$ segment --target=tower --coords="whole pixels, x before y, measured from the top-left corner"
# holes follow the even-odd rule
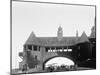
[[[76,30],[76,41],[78,41],[78,30]]]
[[[61,40],[63,37],[63,31],[61,26],[60,25],[57,32],[57,36],[58,40]]]
[[[91,37],[92,38],[96,38],[96,30],[94,25],[91,30],[90,38]]]
[[[78,39],[78,30],[76,30],[76,36]]]

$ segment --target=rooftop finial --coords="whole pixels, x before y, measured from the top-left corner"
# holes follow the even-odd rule
[[[78,37],[78,30],[76,30],[76,37]]]
[[[63,31],[61,26],[60,25],[57,32],[57,36],[59,40],[61,40],[63,36]]]

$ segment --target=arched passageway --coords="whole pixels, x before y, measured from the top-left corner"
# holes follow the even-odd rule
[[[66,57],[55,57],[50,59],[44,63],[44,69],[46,70],[50,69],[48,70],[54,70],[52,71],[56,70],[56,72],[59,68],[59,71],[63,70],[67,70],[74,67],[75,66],[75,62],[72,60]]]

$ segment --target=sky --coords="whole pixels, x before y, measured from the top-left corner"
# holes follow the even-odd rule
[[[54,4],[39,3],[23,2],[17,2],[13,1],[12,4],[12,68],[18,68],[19,64],[17,63],[22,60],[21,59],[18,55],[19,52],[23,50],[23,45],[29,36],[32,31],[33,31],[36,36],[39,37],[50,37],[57,36],[57,31],[59,26],[61,26],[63,30],[63,36],[76,36],[76,32],[78,29],[78,33],[80,37],[82,33],[84,30],[88,37],[91,33],[91,29],[93,25],[94,26],[95,11],[95,7],[87,6],[80,6],[72,5]]]

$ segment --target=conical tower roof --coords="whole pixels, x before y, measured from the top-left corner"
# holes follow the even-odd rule
[[[78,42],[78,43],[89,42],[88,38],[85,32],[83,32]]]
[[[91,33],[90,38],[96,38],[96,29],[94,25],[91,30]]]
[[[26,44],[38,44],[38,41],[34,33],[35,32],[31,32],[30,36],[29,37],[25,43]]]

